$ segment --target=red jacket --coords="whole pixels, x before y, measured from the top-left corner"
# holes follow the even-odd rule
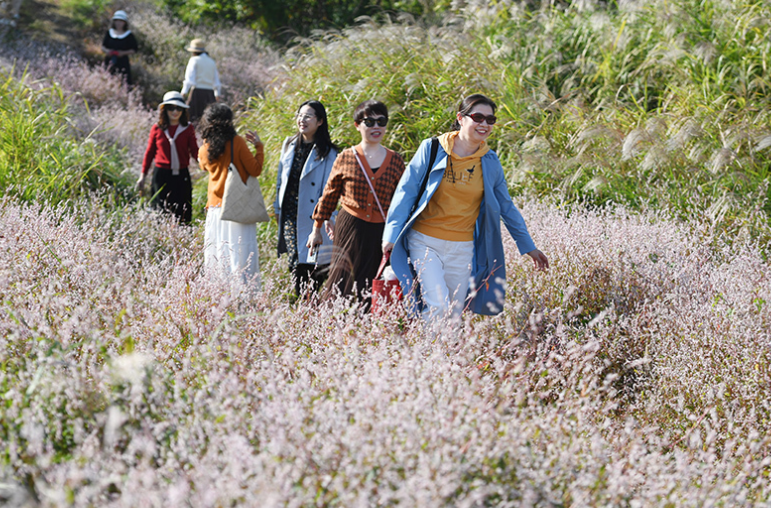
[[[171,150],[169,141],[161,128],[155,123],[151,130],[146,151],[143,159],[142,174],[146,175],[154,159],[155,165],[164,168],[171,168]],[[181,132],[175,141],[180,164],[180,169],[188,167],[190,158],[196,159],[198,155],[199,147],[198,147],[194,128],[192,124],[188,124],[187,128]],[[168,133],[172,134],[173,126]],[[183,128],[179,124],[176,129]]]

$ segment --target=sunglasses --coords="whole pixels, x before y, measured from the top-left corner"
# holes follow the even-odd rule
[[[377,122],[377,125],[381,127],[385,127],[386,126],[388,122],[388,118],[384,117],[380,117],[376,119],[370,118],[363,118],[362,121],[367,127],[373,127]]]
[[[469,117],[476,123],[480,124],[485,121],[489,125],[493,125],[496,123],[497,119],[495,115],[485,115],[481,113],[477,112],[477,113],[470,114],[464,113],[464,115]]]
[[[166,105],[165,108],[166,111],[170,112],[183,111],[184,108],[177,106],[170,105]]]

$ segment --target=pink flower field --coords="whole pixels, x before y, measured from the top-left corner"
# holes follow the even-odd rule
[[[492,319],[464,315],[464,322],[424,327],[409,321],[397,307],[381,318],[364,315],[344,300],[331,305],[289,304],[282,295],[288,279],[281,261],[263,259],[263,290],[255,296],[235,281],[202,273],[202,229],[177,226],[137,207],[114,212],[95,202],[56,209],[18,204],[8,198],[0,203],[0,363],[0,437],[3,459],[0,499],[18,506],[433,506],[768,506],[771,458],[769,333],[771,273],[759,250],[747,240],[727,244],[703,222],[679,223],[653,212],[633,214],[621,208],[599,212],[535,202],[519,203],[538,246],[551,257],[552,269],[540,275],[508,242],[509,293],[505,313]]]

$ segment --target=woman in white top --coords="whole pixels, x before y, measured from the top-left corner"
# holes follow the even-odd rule
[[[187,102],[190,107],[189,112],[191,121],[196,121],[201,117],[206,106],[218,100],[221,90],[221,85],[215,61],[206,52],[204,40],[194,38],[186,49],[193,54],[188,63],[183,84],[182,95],[188,95]]]

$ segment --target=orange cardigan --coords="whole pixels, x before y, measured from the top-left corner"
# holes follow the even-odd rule
[[[207,208],[221,206],[230,162],[231,148],[231,143],[227,142],[223,153],[216,160],[210,161],[208,155],[209,143],[204,143],[198,154],[200,168],[210,173],[209,177],[208,188]],[[233,141],[233,159],[243,181],[246,182],[249,175],[256,177],[260,176],[263,168],[264,156],[264,146],[260,143],[256,148],[256,153],[252,155],[244,138],[236,135]]]

